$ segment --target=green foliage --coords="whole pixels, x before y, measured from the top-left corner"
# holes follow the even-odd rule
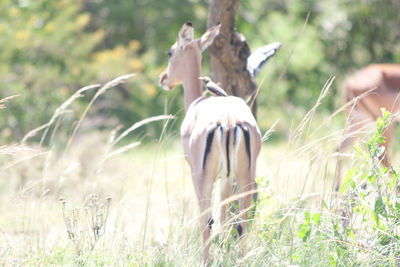
[[[91,57],[91,53],[103,37],[102,31],[90,33],[84,31],[90,20],[90,14],[80,12],[80,7],[77,2],[40,0],[36,1],[19,1],[5,0],[0,3],[0,44],[1,48],[0,53],[0,74],[1,78],[0,83],[0,98],[10,95],[21,94],[5,111],[5,116],[0,116],[0,124],[8,126],[1,129],[3,136],[12,135],[16,137],[20,137],[29,130],[48,120],[53,110],[83,83],[89,83],[94,75],[87,70]]]
[[[101,0],[99,1],[84,1],[84,5],[83,9],[92,14],[96,14],[92,18],[90,25],[90,30],[94,30],[101,29],[105,31],[105,39],[103,44],[103,48],[111,49],[118,45],[126,46],[133,38],[141,41],[141,51],[151,51],[157,54],[157,64],[165,64],[166,60],[165,56],[169,47],[176,38],[177,33],[179,29],[185,21],[191,20],[198,32],[203,32],[206,28],[205,22],[207,18],[208,8],[207,2],[203,0],[182,1],[170,0],[161,1],[157,0],[137,1],[139,0],[123,0],[111,1]]]
[[[287,105],[294,105],[302,108],[302,111],[309,109],[319,94],[323,85],[332,73],[332,71],[325,57],[324,44],[321,39],[320,22],[321,11],[316,7],[322,3],[318,1],[268,1],[268,3],[261,1],[243,1],[243,8],[251,10],[252,19],[248,19],[244,18],[239,25],[239,29],[243,32],[245,32],[250,44],[253,49],[270,42],[278,41],[283,44],[278,57],[268,64],[269,74],[262,91],[273,96],[273,100],[260,96],[259,100],[263,105],[266,100],[268,104],[283,103]],[[308,22],[304,27],[308,11],[311,12]],[[287,67],[283,77],[281,77],[284,67]],[[257,27],[253,26],[257,23]]]
[[[303,242],[307,242],[307,240],[310,236],[313,229],[314,228],[318,226],[320,222],[320,215],[319,213],[315,213],[312,215],[312,219],[311,221],[311,216],[309,211],[305,211],[304,216],[305,214],[305,222],[300,225],[300,229],[301,229],[298,234],[299,237],[302,238]]]
[[[163,93],[158,86],[158,76],[167,64],[166,51],[175,40],[177,32],[184,21],[191,20],[195,26],[197,36],[205,30],[208,11],[208,2],[203,0],[180,1],[176,0],[161,0],[142,1],[137,0],[99,1],[3,0],[0,4],[0,77],[0,98],[16,94],[22,95],[9,103],[0,118],[1,135],[9,140],[19,139],[28,131],[48,121],[51,111],[55,110],[66,98],[81,87],[89,84],[107,81],[117,76],[133,72],[139,74],[135,80],[117,88],[97,101],[90,116],[93,127],[99,128],[120,125],[126,126],[144,118],[164,112],[177,113],[182,109],[182,94],[180,88],[172,93]],[[343,103],[337,90],[350,71],[374,62],[398,62],[400,58],[400,47],[396,30],[400,24],[398,0],[349,1],[279,0],[258,1],[241,0],[235,26],[246,38],[252,50],[269,42],[280,41],[283,45],[277,56],[268,63],[258,80],[265,74],[266,78],[259,96],[259,114],[269,114],[269,116],[259,116],[262,128],[267,128],[280,117],[281,121],[278,131],[282,133],[289,128],[292,121],[301,117],[314,103],[327,79],[332,75],[336,76],[336,83],[330,92],[332,96],[325,99],[319,109],[328,113]],[[90,99],[90,95],[74,104],[78,113],[69,115],[69,122],[75,120]],[[161,132],[160,126],[150,126],[146,129],[151,135]],[[205,53],[203,73],[211,76],[208,64],[208,58]],[[304,25],[310,11],[308,22]]]
[[[391,261],[399,265],[398,256],[398,246],[400,245],[399,232],[400,198],[398,190],[400,185],[398,179],[398,170],[392,168],[380,167],[379,163],[385,151],[383,145],[385,141],[383,134],[386,129],[391,123],[390,113],[382,108],[382,116],[376,120],[377,128],[371,135],[368,141],[361,145],[359,144],[355,146],[355,151],[358,161],[355,166],[346,176],[346,181],[342,189],[345,194],[345,201],[350,208],[347,220],[361,220],[362,228],[370,243],[370,248],[383,258],[387,257],[384,262],[388,265]]]
[[[106,126],[116,127],[120,121],[127,126],[137,121],[156,113],[163,113],[164,104],[157,86],[157,77],[161,70],[153,65],[157,58],[152,51],[138,55],[143,46],[139,40],[129,38],[125,45],[115,43],[110,49],[101,49],[109,33],[101,28],[91,29],[96,14],[86,11],[79,1],[18,1],[7,0],[0,3],[0,44],[2,48],[0,52],[0,89],[0,99],[15,94],[21,95],[11,102],[0,117],[1,135],[9,140],[20,139],[29,131],[48,121],[53,113],[73,92],[88,84],[108,81],[123,74],[134,72],[143,74],[129,84],[118,86],[113,92],[102,97],[95,105],[92,118],[93,126],[99,128]],[[77,112],[64,118],[70,121],[77,118],[93,95],[89,95],[73,105]],[[178,103],[173,103],[171,110],[177,110]]]
[[[326,41],[329,42],[328,51],[328,60],[336,62],[338,72],[341,73],[350,69],[362,67],[369,63],[390,62],[394,63],[398,62],[400,50],[398,39],[398,34],[391,29],[399,27],[400,19],[398,15],[400,7],[400,2],[393,0],[383,0],[360,1],[342,0],[338,2],[336,17],[333,15],[326,25]]]
[[[354,195],[352,201],[356,201],[354,211],[364,216],[368,215],[372,217],[374,224],[370,226],[377,236],[380,245],[387,246],[391,241],[396,243],[399,237],[398,230],[399,225],[398,216],[400,213],[400,198],[398,194],[398,171],[392,168],[380,167],[379,162],[385,151],[382,145],[385,141],[383,134],[385,130],[391,122],[390,113],[382,108],[382,117],[377,119],[377,128],[362,148],[359,144],[355,152],[357,156],[363,163],[358,165],[354,172],[347,176],[346,185],[351,184],[351,187],[344,187],[345,192],[350,190]],[[361,177],[364,183],[363,187],[355,186],[354,179]]]

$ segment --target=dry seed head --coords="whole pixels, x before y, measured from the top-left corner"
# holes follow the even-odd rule
[[[60,197],[59,200],[62,205],[63,205],[63,209],[64,209],[66,204],[66,200],[62,197]]]

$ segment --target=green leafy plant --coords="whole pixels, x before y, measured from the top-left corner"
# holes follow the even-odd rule
[[[359,159],[359,163],[346,176],[346,181],[342,190],[345,196],[345,200],[352,208],[348,215],[347,220],[360,220],[361,227],[368,241],[368,248],[372,249],[383,257],[389,256],[387,260],[394,260],[399,263],[399,256],[398,247],[400,244],[400,222],[399,218],[400,212],[400,196],[398,190],[399,185],[398,176],[398,171],[394,168],[388,168],[379,164],[386,152],[383,145],[385,143],[384,132],[391,123],[390,113],[386,110],[382,108],[382,116],[377,119],[376,124],[377,128],[366,142],[355,145],[355,155]],[[357,179],[362,182],[356,182]]]
[[[330,253],[324,256],[327,265],[334,266],[341,266],[371,264],[387,266],[398,266],[400,262],[399,248],[400,244],[400,203],[398,173],[397,169],[384,167],[380,163],[385,154],[384,143],[385,143],[384,132],[391,123],[390,113],[382,108],[382,116],[376,120],[376,128],[366,141],[358,143],[354,146],[354,156],[353,167],[348,170],[340,193],[329,205],[323,200],[320,211],[304,210],[304,218],[296,219],[301,222],[296,226],[298,230],[297,235],[302,240],[302,245],[297,246],[291,256],[292,262],[306,264],[311,264],[304,259],[305,255],[312,255],[317,251],[327,249]],[[373,257],[367,257],[373,253]]]
[[[391,113],[382,108],[382,116],[376,120],[376,129],[369,137],[367,141],[357,143],[354,147],[355,160],[351,169],[347,172],[340,196],[335,204],[336,219],[332,220],[333,232],[336,242],[335,252],[332,256],[331,264],[336,265],[340,259],[346,255],[350,258],[354,255],[358,255],[366,253],[374,253],[374,263],[392,266],[400,264],[399,252],[400,240],[400,204],[398,171],[392,167],[388,168],[380,164],[385,154],[385,144],[384,132],[391,123]],[[300,231],[304,240],[310,232],[310,220],[308,219]],[[357,258],[353,256],[353,261],[358,262]]]

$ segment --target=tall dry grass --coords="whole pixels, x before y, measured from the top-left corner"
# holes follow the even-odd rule
[[[0,148],[1,163],[0,198],[0,265],[47,265],[166,266],[199,265],[202,250],[198,222],[199,214],[188,167],[184,159],[176,131],[169,122],[175,117],[166,113],[134,123],[124,131],[118,126],[108,132],[84,132],[79,129],[97,98],[117,84],[133,76],[127,74],[104,85],[93,85],[80,89],[58,108],[47,123],[29,132],[21,142]],[[331,122],[353,101],[340,108],[327,120],[322,122],[318,109],[319,105],[329,93],[333,78],[329,78],[315,105],[302,119],[294,123],[286,143],[272,143],[267,139],[273,132],[273,127],[265,132],[262,152],[258,161],[257,179],[259,200],[255,217],[249,220],[250,230],[246,238],[238,242],[233,229],[237,215],[232,214],[226,225],[221,226],[217,219],[211,240],[211,266],[327,266],[333,264],[332,252],[342,245],[334,235],[327,221],[340,220],[342,215],[334,210],[341,196],[333,190],[337,158],[335,151],[337,145],[343,137],[343,128]],[[352,252],[335,262],[341,266],[350,264],[369,265],[375,262],[385,263],[381,255],[371,254],[367,245],[365,251],[354,249],[365,240],[357,240],[347,246]],[[152,142],[143,145],[137,140],[127,144],[121,142],[143,125],[162,121],[164,127],[161,135]],[[71,111],[73,101],[85,95],[90,90],[97,90],[86,109],[78,118],[76,124],[61,128],[62,118]],[[303,241],[299,234],[305,227],[307,213],[312,215],[319,214],[325,224],[318,229],[328,235],[329,239],[320,239],[313,237],[309,243]],[[219,206],[224,204],[214,195],[213,216],[218,219]],[[347,167],[355,163],[353,154],[349,153]],[[234,195],[231,200],[239,199],[242,195]],[[329,134],[325,135],[327,127],[331,128]],[[31,141],[35,136],[39,142]],[[216,192],[220,186],[217,181]]]
[[[0,147],[0,170],[2,179],[0,183],[2,216],[0,218],[0,228],[2,232],[0,251],[1,264],[21,263],[26,264],[43,264],[48,250],[66,249],[66,253],[67,263],[74,264],[82,264],[94,248],[94,244],[90,244],[88,251],[82,248],[77,249],[79,241],[85,243],[87,238],[86,232],[90,222],[94,222],[101,213],[92,215],[91,219],[78,217],[77,210],[87,210],[88,206],[84,204],[87,196],[95,194],[102,198],[107,195],[113,195],[117,201],[130,201],[124,186],[131,183],[130,177],[137,177],[140,168],[132,168],[136,164],[124,159],[131,149],[140,145],[139,141],[119,146],[122,140],[142,126],[157,121],[175,119],[170,115],[161,115],[148,118],[134,124],[121,133],[118,125],[109,133],[93,132],[79,133],[80,126],[97,98],[117,85],[134,76],[134,74],[129,74],[117,78],[103,85],[91,85],[80,89],[56,109],[49,122],[27,133],[21,141],[12,145],[8,145]],[[65,134],[59,132],[62,117],[71,112],[71,104],[77,99],[84,96],[90,90],[97,90],[83,113],[79,116],[76,124],[70,125],[72,132],[67,140],[63,140]],[[11,100],[14,96],[0,100],[1,108],[5,108],[2,103]],[[64,198],[63,204],[56,204],[55,200],[60,197]],[[75,246],[75,252],[71,253],[69,249],[71,244]],[[32,138],[40,134],[37,142],[31,142]],[[70,215],[66,216],[66,210],[75,210]],[[138,184],[132,187],[144,188],[138,180]],[[72,205],[71,209],[65,209],[65,203]],[[60,141],[66,145],[60,148]],[[47,146],[43,145],[47,138]],[[64,209],[64,217],[60,212]],[[96,237],[96,242],[102,239]],[[69,241],[64,238],[69,237]]]

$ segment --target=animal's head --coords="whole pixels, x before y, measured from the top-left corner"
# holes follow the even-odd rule
[[[187,64],[193,63],[191,57],[197,55],[201,61],[201,53],[213,43],[215,37],[219,34],[220,24],[212,27],[198,39],[194,39],[194,30],[191,22],[186,22],[180,30],[176,42],[171,47],[168,52],[169,59],[167,68],[160,76],[160,86],[166,90],[172,90],[176,86],[182,83],[183,76],[184,76]]]

